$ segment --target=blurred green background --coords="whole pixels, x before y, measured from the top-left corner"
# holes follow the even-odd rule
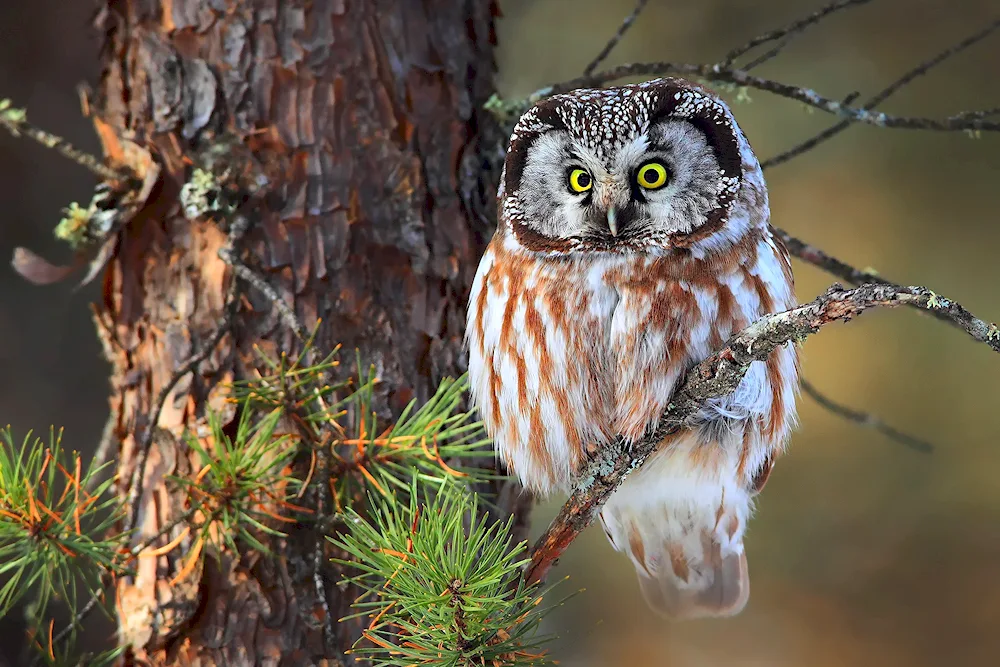
[[[910,311],[885,311],[829,328],[804,347],[804,374],[829,395],[872,412],[937,444],[937,452],[922,456],[832,416],[801,398],[801,426],[760,499],[747,541],[753,592],[747,610],[735,619],[670,625],[647,613],[628,560],[612,551],[599,529],[591,529],[566,554],[552,576],[569,576],[561,591],[584,589],[555,614],[549,628],[561,636],[553,651],[565,666],[665,665],[669,666],[1000,665],[1000,358],[950,327]],[[899,282],[928,285],[990,320],[1000,320],[1000,261],[1000,137],[855,127],[813,152],[767,172],[774,223],[858,266],[870,266]],[[32,287],[6,269],[0,272],[0,409],[18,433],[62,423],[70,446],[91,449],[106,416],[106,373],[88,314],[93,288],[72,294],[68,286]],[[828,19],[756,72],[840,98],[857,89],[864,99],[913,66],[989,22],[1000,12],[997,0],[878,0]],[[96,152],[96,139],[80,115],[74,85],[97,77],[96,40],[86,25],[93,5],[78,1],[0,2],[0,93],[27,107],[33,120]],[[632,0],[500,0],[504,16],[498,23],[500,93],[513,97],[579,74],[633,6]],[[736,44],[806,13],[822,2],[795,0],[653,0],[607,63],[642,60],[715,61]],[[0,137],[0,257],[9,258],[14,245],[25,245],[54,260],[67,254],[50,236],[63,205],[90,197],[91,177],[47,151],[4,135]],[[883,111],[945,117],[959,111],[1000,106],[1000,34],[942,66],[886,103]],[[830,117],[760,92],[751,92],[752,102],[735,106],[736,115],[759,156],[767,158],[832,123]],[[798,298],[809,300],[833,280],[814,268],[796,263]],[[536,511],[535,532],[540,532],[559,505],[552,501]],[[17,640],[4,628],[1,643]]]

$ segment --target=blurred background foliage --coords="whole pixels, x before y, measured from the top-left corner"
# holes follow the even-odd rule
[[[669,625],[650,615],[638,593],[631,564],[611,549],[599,529],[589,530],[564,557],[552,576],[570,575],[567,587],[586,588],[548,622],[561,637],[554,650],[564,665],[770,666],[779,665],[994,665],[1000,652],[1000,385],[1000,359],[953,329],[911,311],[886,311],[823,332],[804,347],[804,372],[821,390],[934,441],[935,454],[919,455],[831,416],[803,397],[800,428],[762,496],[746,542],[753,584],[749,607],[736,619]],[[925,285],[959,301],[985,319],[1000,320],[1000,261],[1000,138],[855,127],[813,152],[767,172],[774,223],[860,267],[870,266],[896,281]],[[97,441],[106,415],[107,375],[86,304],[98,295],[93,286],[73,294],[68,284],[34,288],[6,268],[0,272],[0,415],[18,433],[63,424],[68,447],[90,450]],[[916,64],[996,18],[997,0],[879,0],[835,16],[797,40],[757,73],[839,97],[860,89],[863,100]],[[86,25],[94,4],[78,1],[0,2],[0,95],[29,110],[31,120],[95,152],[97,140],[79,111],[75,85],[97,77],[96,37]],[[500,0],[504,16],[498,23],[498,83],[502,96],[519,96],[579,74],[634,5],[632,0]],[[607,64],[640,60],[715,61],[736,44],[806,13],[818,0],[653,0]],[[0,258],[22,244],[55,261],[69,255],[51,236],[63,206],[91,196],[90,175],[39,146],[0,135]],[[890,113],[939,116],[1000,105],[1000,36],[993,36],[904,90],[881,108]],[[760,158],[769,157],[832,123],[829,116],[755,91],[734,111]],[[818,270],[796,263],[798,298],[809,300],[832,281]],[[0,648],[15,648],[24,638],[9,618],[0,628]],[[559,505],[554,500],[538,509],[533,530],[540,532]]]

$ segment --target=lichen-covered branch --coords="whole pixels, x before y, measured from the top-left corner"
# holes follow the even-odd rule
[[[526,576],[529,583],[543,580],[552,564],[594,519],[610,496],[628,475],[640,466],[664,438],[684,428],[709,399],[726,395],[735,391],[752,362],[764,360],[781,345],[800,341],[834,321],[849,321],[867,310],[877,307],[912,306],[941,314],[995,351],[1000,353],[1000,335],[995,327],[974,316],[961,306],[922,287],[904,287],[882,284],[866,284],[848,291],[836,284],[816,299],[793,309],[762,318],[731,338],[725,347],[689,370],[656,427],[638,442],[630,443],[620,439],[600,452],[579,476],[576,488],[541,538],[536,542]]]
[[[122,181],[132,178],[131,174],[113,169],[104,164],[99,158],[77,148],[60,136],[50,133],[35,126],[28,121],[26,113],[23,109],[14,108],[9,99],[1,99],[0,104],[0,125],[9,131],[14,137],[25,136],[31,138],[46,147],[56,151],[68,159],[87,169],[99,177],[109,181]]]
[[[733,84],[769,92],[775,95],[800,102],[808,106],[850,121],[887,128],[924,130],[929,131],[1000,131],[1000,121],[993,121],[977,113],[961,113],[942,119],[924,117],[892,115],[856,107],[823,95],[809,88],[791,85],[751,74],[745,70],[728,67],[718,64],[699,64],[664,62],[627,64],[551,86],[532,95],[535,99],[579,88],[598,86],[628,77],[675,75]]]

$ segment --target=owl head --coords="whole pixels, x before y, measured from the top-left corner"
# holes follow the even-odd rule
[[[749,184],[766,213],[766,194],[758,162],[726,104],[705,89],[682,79],[666,78],[607,89],[580,90],[544,99],[526,112],[515,126],[506,158],[499,196],[501,221],[526,248],[553,254],[588,250],[619,251],[685,247],[714,235],[737,237],[747,223],[746,212],[739,209],[741,191]]]

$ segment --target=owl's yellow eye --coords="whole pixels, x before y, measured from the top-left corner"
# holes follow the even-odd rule
[[[589,191],[593,185],[593,181],[591,175],[585,170],[581,168],[574,168],[569,172],[568,179],[569,187],[573,193],[583,193]]]
[[[640,167],[636,175],[636,179],[639,185],[644,188],[649,190],[653,190],[661,188],[666,185],[668,178],[668,172],[666,167],[660,162],[656,161],[652,161],[646,163]]]

